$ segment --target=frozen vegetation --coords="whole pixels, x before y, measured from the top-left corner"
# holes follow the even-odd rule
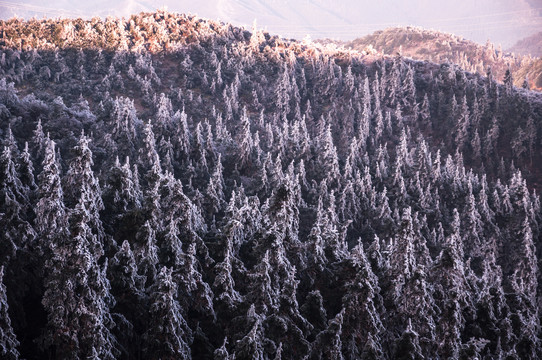
[[[123,19],[1,21],[0,47],[0,359],[536,359],[541,357],[541,208],[537,190],[542,179],[542,94],[514,86],[510,71],[497,80],[489,69],[483,77],[449,63],[440,64],[282,39],[256,29],[249,31],[228,24],[160,11]]]

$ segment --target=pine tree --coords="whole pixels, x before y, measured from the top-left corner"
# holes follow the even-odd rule
[[[367,341],[363,349],[363,351],[360,358],[362,360],[375,360],[384,358],[384,354],[382,349],[380,345],[374,338],[370,333]]]
[[[139,122],[136,112],[134,101],[121,96],[113,100],[111,113],[112,127],[111,133],[120,150],[122,155],[127,156],[135,155],[134,154],[136,139],[136,126]]]
[[[301,265],[303,262],[300,252],[302,245],[298,237],[299,227],[299,209],[296,202],[296,193],[299,189],[291,178],[288,176],[283,178],[280,185],[274,189],[272,195],[265,203],[262,210],[263,215],[262,238],[263,244],[259,245],[264,248],[270,244],[281,242],[286,252],[288,259],[290,259],[294,265]]]
[[[157,99],[155,118],[155,123],[159,134],[163,136],[168,133],[172,130],[172,126],[171,122],[173,115],[171,100],[163,93],[161,93],[159,99]]]
[[[85,195],[81,194],[79,201],[70,216],[70,233],[54,238],[50,245],[51,256],[46,262],[46,277],[44,282],[45,292],[43,296],[42,303],[47,311],[48,317],[47,336],[44,341],[56,358],[65,359],[84,357],[98,357],[104,359],[114,359],[117,355],[116,342],[110,331],[113,323],[109,313],[109,283],[105,276],[105,270],[98,264],[94,255],[91,250],[96,241],[95,236],[89,226],[90,218]]]
[[[233,271],[232,262],[234,261],[233,256],[233,243],[231,237],[225,237],[225,243],[224,260],[215,266],[216,276],[213,285],[216,294],[219,294],[216,297],[217,301],[223,302],[229,309],[233,309],[241,302],[242,298],[238,291],[235,288],[235,282],[232,275],[232,269]]]
[[[272,277],[272,268],[270,262],[270,251],[267,249],[263,257],[255,267],[250,275],[252,279],[251,288],[248,298],[255,307],[258,312],[265,315],[276,310],[278,306],[277,302],[278,300],[278,295],[277,290],[273,285],[271,275]]]
[[[17,348],[18,348],[20,344],[17,339],[12,327],[10,317],[8,313],[9,307],[7,300],[6,288],[3,281],[4,279],[4,267],[0,265],[0,355],[2,359],[11,360],[15,360],[19,359],[20,354]]]
[[[267,358],[263,348],[263,336],[262,321],[259,315],[255,314],[255,320],[250,329],[248,333],[241,339],[237,341],[235,349],[235,359],[240,360],[263,360]],[[254,312],[254,308],[252,306],[249,310],[249,313]]]
[[[328,326],[324,331],[320,332],[311,346],[311,351],[307,359],[315,359],[322,360],[320,359],[340,360],[344,359],[342,348],[343,344],[341,338],[343,329],[344,309],[335,316],[335,317],[328,322]]]
[[[320,146],[319,152],[318,159],[320,166],[322,166],[321,173],[328,179],[330,183],[335,183],[340,177],[337,151],[333,141],[331,129],[331,125],[328,125],[325,130],[321,133],[319,142]]]
[[[219,153],[215,168],[212,174],[205,192],[206,199],[205,201],[208,207],[208,213],[215,214],[221,211],[225,203],[224,193],[225,185],[223,175],[223,167],[221,157]]]
[[[0,224],[3,230],[0,236],[0,249],[2,250],[0,256],[0,265],[6,265],[9,261],[15,257],[17,250],[33,239],[33,231],[27,222],[23,220],[25,216],[25,207],[30,203],[22,184],[16,171],[12,157],[12,153],[9,147],[5,146],[0,158]]]
[[[44,253],[49,248],[50,244],[55,242],[59,238],[66,237],[67,221],[66,211],[60,177],[60,172],[56,158],[55,143],[49,139],[46,146],[44,158],[42,166],[43,170],[38,177],[39,182],[38,195],[39,199],[36,206],[36,229],[40,237],[40,248]]]
[[[401,102],[403,107],[408,110],[414,110],[416,103],[416,89],[414,81],[414,72],[411,66],[407,64],[406,69],[407,67],[406,73],[402,80],[401,91],[402,95],[401,98]],[[414,117],[417,118],[417,116]]]
[[[505,86],[507,95],[510,95],[512,91],[513,87],[513,78],[511,73],[510,68],[508,68],[505,73],[503,81],[503,83]]]
[[[413,330],[410,319],[407,326],[401,337],[397,342],[395,348],[395,354],[394,358],[404,360],[421,360],[425,358],[422,353],[419,343],[418,334]]]
[[[405,208],[402,214],[400,228],[398,234],[394,239],[392,245],[390,257],[390,276],[393,280],[392,291],[391,297],[395,301],[403,298],[403,289],[408,280],[412,277],[417,264],[414,245],[415,237],[413,226],[413,221],[411,212],[411,208]]]
[[[422,129],[427,127],[430,123],[430,119],[431,115],[430,110],[429,99],[427,93],[424,94],[423,102],[422,102],[419,114],[419,119],[422,125]]]
[[[252,136],[250,128],[250,120],[248,116],[246,107],[244,107],[242,113],[240,123],[240,127],[238,133],[238,137],[237,141],[239,148],[239,160],[241,167],[249,164],[252,151]]]
[[[159,260],[158,257],[158,251],[156,235],[156,231],[152,226],[150,221],[146,221],[144,225],[140,229],[137,235],[138,239],[138,243],[135,250],[138,273],[146,279],[145,283],[148,287],[153,283],[157,273],[157,268]]]
[[[235,358],[231,355],[230,355],[226,347],[228,340],[226,336],[223,343],[221,347],[216,349],[213,354],[213,359],[216,360],[231,360]]]
[[[342,302],[344,310],[344,316],[343,320],[344,330],[344,336],[348,339],[345,352],[349,358],[360,358],[363,351],[370,337],[372,342],[371,347],[379,347],[379,334],[384,330],[375,302],[381,302],[379,292],[378,279],[373,272],[364,251],[362,242],[358,240],[358,243],[352,251],[351,260],[353,269],[355,274],[354,278],[346,282],[346,293],[343,297]]]
[[[179,300],[182,306],[198,313],[202,317],[206,317],[212,321],[217,317],[213,305],[213,301],[214,295],[209,285],[204,279],[200,270],[201,266],[196,257],[196,243],[191,243],[186,251],[182,267],[178,270],[178,281],[182,286],[179,291]]]
[[[527,217],[523,223],[518,235],[520,242],[520,248],[516,250],[520,255],[518,263],[514,265],[515,268],[510,280],[512,290],[515,295],[511,300],[509,304],[512,313],[511,315],[514,326],[514,331],[517,337],[517,341],[515,349],[520,358],[537,358],[540,354],[539,338],[536,335],[540,328],[540,322],[536,305],[536,290],[538,283],[536,274],[538,270],[537,261],[531,227]]]
[[[467,103],[466,95],[465,97],[464,95],[462,103],[460,107],[457,112],[455,119],[454,135],[454,142],[458,151],[463,151],[465,145],[468,140],[468,132],[470,125],[470,112]]]
[[[144,353],[147,359],[192,359],[190,348],[193,340],[193,335],[191,330],[183,317],[181,308],[175,297],[177,290],[177,284],[173,281],[171,270],[163,267],[156,278],[155,282],[151,288],[150,303],[150,322],[147,327],[148,329],[143,336],[145,343]]]
[[[92,153],[89,147],[89,140],[86,136],[82,135],[79,140],[77,146],[73,149],[75,156],[71,162],[66,177],[66,192],[65,197],[67,206],[71,206],[77,201],[84,201],[83,208],[87,211],[88,221],[88,225],[95,236],[92,243],[90,243],[90,251],[97,260],[103,255],[105,233],[103,227],[100,217],[100,213],[104,208],[102,197],[102,192],[97,178],[96,178],[92,169],[93,164]]]
[[[432,281],[435,287],[434,296],[440,311],[440,318],[437,323],[436,334],[436,338],[438,346],[437,354],[442,357],[458,357],[462,345],[461,340],[461,334],[465,324],[465,320],[463,311],[469,304],[469,299],[466,286],[465,271],[461,238],[459,232],[459,226],[455,225],[444,246],[430,273],[432,274]],[[459,225],[459,216],[457,210],[454,209],[454,223]]]
[[[204,141],[202,123],[200,121],[196,126],[194,132],[192,142],[191,159],[195,164],[196,170],[198,171],[198,175],[201,174],[206,174],[208,171],[206,148]]]
[[[34,167],[29,150],[28,143],[29,142],[25,142],[25,146],[23,152],[21,152],[19,159],[18,173],[22,184],[25,190],[27,197],[32,197],[34,192],[38,188],[35,182],[34,171]]]
[[[173,158],[174,160],[173,146],[169,137],[166,140],[163,136],[160,141],[159,148],[159,155],[162,160],[161,164],[163,169],[168,172],[174,173]]]
[[[47,144],[46,136],[45,136],[42,125],[41,118],[38,118],[38,122],[37,123],[36,128],[33,132],[32,142],[34,153],[35,155],[36,153],[38,158],[42,153],[44,148]]]
[[[280,349],[280,354],[284,353],[284,356],[290,358],[301,358],[305,356],[310,348],[310,345],[304,336],[312,330],[312,325],[303,316],[300,312],[297,299],[298,287],[300,282],[296,277],[296,269],[293,265],[287,271],[280,285],[279,296],[279,303],[278,312],[267,318],[266,324],[267,330],[265,335],[276,343],[292,342],[297,344],[295,348]]]
[[[115,306],[111,308],[111,314],[115,321],[116,326],[113,331],[118,341],[122,356],[138,356],[141,351],[141,344],[139,340],[138,334],[146,317],[141,315],[144,311],[144,292],[143,294],[144,284],[146,279],[137,273],[137,267],[134,255],[131,249],[129,242],[125,240],[122,244],[117,252],[111,260],[107,270],[109,279],[111,279],[111,294],[116,300]]]

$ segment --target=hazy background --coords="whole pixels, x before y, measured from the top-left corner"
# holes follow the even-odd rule
[[[0,19],[6,19],[16,16],[26,18],[35,17],[78,17],[89,18],[93,16],[125,16],[142,11],[153,11],[164,6],[170,11],[196,14],[202,17],[217,19],[235,24],[250,27],[255,19],[259,28],[263,28],[272,33],[299,39],[309,35],[314,39],[324,37],[343,40],[350,40],[387,27],[402,25],[411,25],[453,33],[483,44],[488,40],[507,48],[519,40],[542,30],[542,0],[371,0],[346,0],[342,1],[326,0],[165,0],[158,1],[114,0],[85,1],[77,0],[58,0],[42,1],[36,0],[14,1],[0,1]]]

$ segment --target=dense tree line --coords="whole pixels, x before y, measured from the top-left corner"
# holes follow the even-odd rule
[[[537,358],[541,356],[540,301],[541,203],[536,193],[541,171],[542,95],[514,86],[510,78],[499,84],[489,70],[486,77],[466,73],[455,65],[418,62],[398,56],[382,57],[292,41],[197,18],[160,12],[123,19],[4,21],[0,52],[0,225],[0,356],[4,358],[50,359],[352,359]]]

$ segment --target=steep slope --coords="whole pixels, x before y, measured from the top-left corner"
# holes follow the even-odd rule
[[[533,190],[540,186],[542,159],[542,94],[465,71],[454,65],[432,63],[287,40],[259,31],[252,33],[229,24],[161,11],[121,19],[8,21],[0,23],[0,219],[0,321],[0,357],[134,359],[235,359],[484,358],[540,358],[541,278],[538,265],[542,249],[540,200]]]

